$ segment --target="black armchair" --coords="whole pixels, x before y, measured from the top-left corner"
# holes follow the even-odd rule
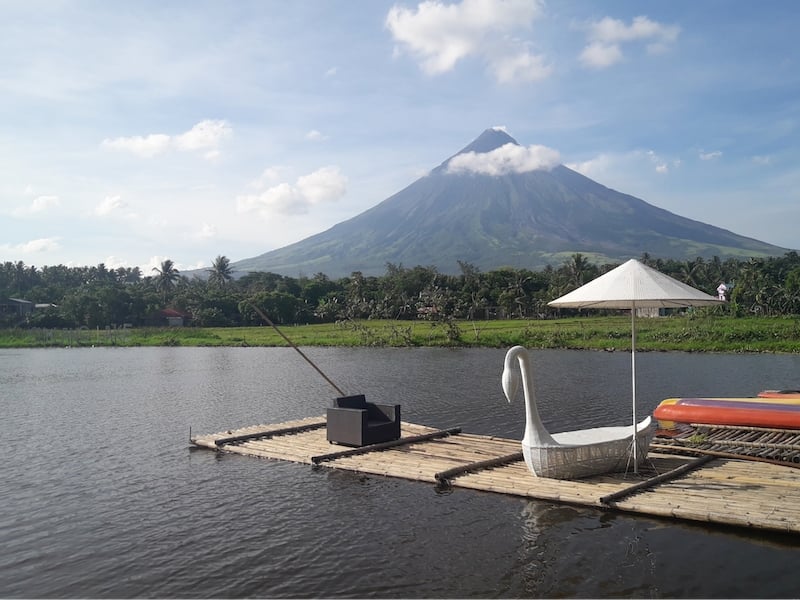
[[[386,405],[367,402],[364,395],[355,395],[335,398],[333,402],[333,407],[327,408],[327,440],[331,443],[358,447],[388,441],[400,439],[400,405]]]

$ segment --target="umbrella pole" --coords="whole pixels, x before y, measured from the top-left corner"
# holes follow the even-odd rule
[[[638,474],[637,445],[637,422],[636,399],[636,375],[635,357],[636,335],[635,319],[636,305],[633,301],[631,311],[631,329],[632,333],[631,348],[632,407],[633,415],[632,417],[633,431],[632,439],[633,447],[634,474]]]

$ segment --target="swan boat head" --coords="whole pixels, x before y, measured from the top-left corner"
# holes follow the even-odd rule
[[[558,442],[555,441],[542,423],[536,403],[533,384],[533,374],[528,352],[523,346],[513,346],[506,354],[502,379],[502,385],[504,393],[509,403],[515,398],[521,386],[524,393],[526,412],[526,426],[522,442],[523,448],[534,446],[559,446]]]

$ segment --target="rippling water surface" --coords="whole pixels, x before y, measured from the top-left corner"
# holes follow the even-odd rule
[[[465,490],[440,493],[427,484],[190,449],[189,427],[197,434],[323,414],[333,394],[326,383],[291,349],[239,348],[0,350],[0,401],[5,452],[0,493],[0,597],[796,597],[800,591],[800,540],[792,537],[643,518]],[[441,428],[460,426],[467,432],[520,438],[525,424],[522,401],[508,405],[499,387],[504,350],[382,349],[311,349],[304,350],[343,390],[402,405],[403,419]],[[630,354],[539,350],[533,353],[540,410],[550,431],[630,422]],[[797,387],[800,357],[640,353],[637,357],[638,416],[646,415],[665,397],[684,395],[752,395],[764,388]]]

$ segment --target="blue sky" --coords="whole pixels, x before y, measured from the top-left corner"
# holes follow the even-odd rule
[[[800,5],[793,1],[763,3],[707,0],[657,2],[490,0],[387,2],[378,0],[276,1],[144,1],[0,0],[0,260],[36,265],[141,267],[145,274],[167,257],[183,270],[209,265],[218,254],[237,261],[298,241],[365,211],[419,178],[491,127],[502,127],[531,153],[549,157],[537,165],[562,162],[604,185],[638,197],[666,210],[787,248],[797,248],[800,219],[800,70],[797,34],[800,29]]]

